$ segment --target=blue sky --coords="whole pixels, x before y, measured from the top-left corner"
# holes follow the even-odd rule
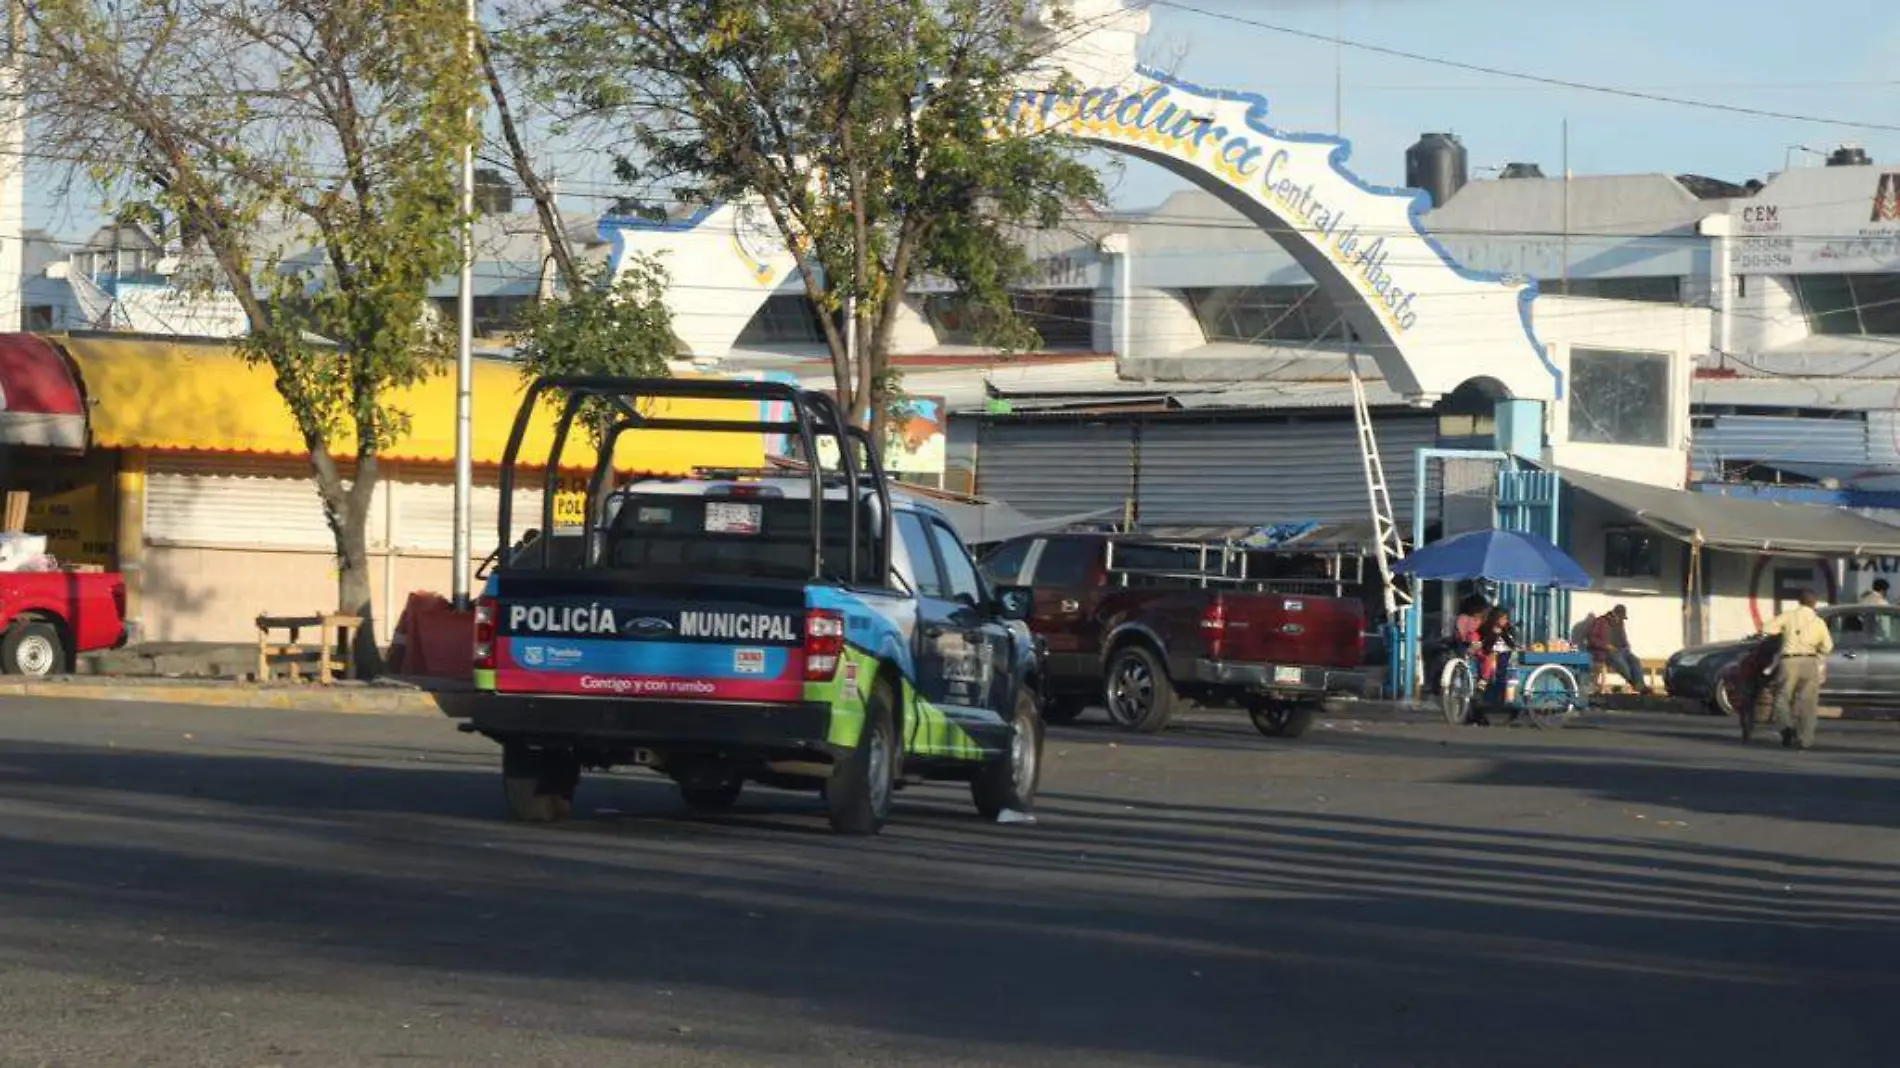
[[[1794,4],[1747,0],[1599,0],[1588,3],[1524,0],[1181,0],[1190,6],[1332,36],[1434,56],[1562,79],[1755,108],[1900,127],[1900,13],[1889,0],[1806,0]],[[1737,182],[1781,169],[1791,144],[1828,148],[1847,140],[1862,143],[1877,160],[1900,160],[1900,133],[1745,116],[1536,85],[1349,49],[1343,50],[1343,133],[1354,144],[1350,165],[1365,178],[1389,185],[1402,181],[1404,149],[1424,130],[1456,131],[1467,146],[1473,169],[1516,161],[1539,162],[1550,176],[1561,174],[1564,120],[1569,121],[1569,156],[1572,173],[1700,173]],[[1335,49],[1331,46],[1155,4],[1147,58],[1202,85],[1252,89],[1268,97],[1272,119],[1281,129],[1330,132],[1334,124]],[[1129,163],[1114,194],[1120,207],[1150,205],[1181,183],[1149,164]],[[1820,163],[1795,153],[1795,166]]]
[[[1459,61],[1582,82],[1814,116],[1900,126],[1900,13],[1889,0],[1806,0],[1793,4],[1748,0],[1599,0],[1584,4],[1528,0],[1181,0],[1193,7],[1325,34]],[[1791,144],[1827,148],[1846,140],[1861,142],[1877,160],[1900,161],[1900,133],[1746,116],[1548,87],[1348,49],[1343,50],[1343,133],[1354,145],[1350,166],[1370,181],[1399,184],[1405,148],[1424,130],[1449,130],[1462,136],[1475,171],[1514,161],[1538,162],[1552,177],[1561,173],[1564,120],[1569,120],[1569,162],[1574,173],[1700,173],[1737,182],[1781,169]],[[1268,97],[1272,119],[1283,130],[1330,132],[1334,125],[1335,51],[1333,47],[1156,3],[1147,58],[1199,84],[1257,91]],[[93,225],[89,197],[57,198],[51,172],[43,169],[29,174],[28,221],[66,237],[81,237]],[[1154,204],[1182,183],[1152,165],[1131,161],[1113,181],[1112,199],[1123,208]]]

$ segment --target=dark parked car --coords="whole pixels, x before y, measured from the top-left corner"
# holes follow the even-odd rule
[[[1858,605],[1823,608],[1819,613],[1827,622],[1835,641],[1835,650],[1827,662],[1822,702],[1833,705],[1884,706],[1900,705],[1900,608]],[[1744,639],[1686,649],[1671,657],[1665,669],[1665,685],[1670,696],[1702,702],[1719,714],[1735,715],[1732,691],[1718,682],[1762,642],[1758,635]]]

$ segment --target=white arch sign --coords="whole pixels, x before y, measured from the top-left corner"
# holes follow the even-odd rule
[[[1010,102],[1007,119],[1020,132],[1057,134],[1154,162],[1219,197],[1286,248],[1342,312],[1393,391],[1424,405],[1474,379],[1487,380],[1514,399],[1549,401],[1563,397],[1563,377],[1535,336],[1530,319],[1535,283],[1465,270],[1425,231],[1420,216],[1430,203],[1422,191],[1373,188],[1344,167],[1351,146],[1336,137],[1282,133],[1267,125],[1267,100],[1255,94],[1204,89],[1134,65],[1134,50],[1147,26],[1147,12],[1123,8],[1119,0],[1088,0],[1070,5],[1089,32],[1077,35],[1050,60],[1069,75],[1064,89],[1021,89]],[[673,224],[607,219],[601,229],[614,245],[615,264],[629,251],[662,255],[676,282],[668,297],[681,339],[698,355],[720,355],[729,350],[750,318],[797,264],[757,207],[727,204]],[[1052,26],[1057,16],[1036,15]]]

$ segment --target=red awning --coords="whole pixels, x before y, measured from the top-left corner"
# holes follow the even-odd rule
[[[86,411],[82,392],[63,354],[47,341],[33,334],[0,334],[0,444],[83,449],[86,445]]]

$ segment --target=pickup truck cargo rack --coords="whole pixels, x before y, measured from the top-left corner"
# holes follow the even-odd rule
[[[837,443],[841,472],[828,472],[816,463],[806,465],[805,476],[810,485],[811,573],[814,579],[883,584],[888,580],[893,517],[888,482],[867,432],[848,423],[834,398],[779,382],[579,375],[541,376],[532,383],[517,413],[502,460],[498,520],[498,553],[506,554],[513,543],[513,500],[517,462],[538,401],[552,393],[566,396],[543,470],[542,530],[553,531],[560,462],[572,431],[588,400],[597,400],[612,418],[603,429],[585,503],[586,566],[599,566],[599,540],[605,529],[605,509],[618,441],[628,431],[650,430],[791,435],[807,457],[818,457],[817,441],[827,436]],[[863,574],[859,548],[865,493],[847,493],[847,574],[833,577],[826,573],[823,532],[825,489],[851,485],[861,486],[877,499],[881,549],[870,575]],[[642,401],[653,399],[701,399],[783,404],[791,411],[790,420],[686,418],[650,415],[639,410]],[[541,568],[552,568],[552,537],[537,540]]]
[[[1125,588],[1147,584],[1152,580],[1193,585],[1203,589],[1219,588],[1237,591],[1316,594],[1330,589],[1340,596],[1345,585],[1365,582],[1365,558],[1355,558],[1355,575],[1349,580],[1344,573],[1344,559],[1338,554],[1330,554],[1331,576],[1300,577],[1249,575],[1250,559],[1271,551],[1229,541],[1211,542],[1158,538],[1124,537],[1109,540],[1104,561],[1112,583]],[[1129,548],[1158,550],[1178,555],[1182,566],[1148,567],[1117,562],[1118,549],[1125,557]]]

